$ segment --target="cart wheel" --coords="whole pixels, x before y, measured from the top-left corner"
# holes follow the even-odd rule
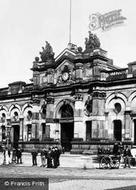
[[[108,166],[109,162],[107,158],[103,157],[101,160],[101,164],[100,162],[102,168],[108,168]]]
[[[112,166],[113,168],[117,168],[118,169],[120,165],[120,161],[117,159],[113,159]]]

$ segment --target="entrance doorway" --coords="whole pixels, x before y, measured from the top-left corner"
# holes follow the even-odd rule
[[[13,128],[13,146],[14,148],[18,148],[18,144],[20,131],[20,126],[18,125],[14,125]]]
[[[122,125],[121,120],[114,120],[114,132],[113,136],[114,134],[114,139],[117,141],[121,141],[122,139]]]
[[[66,148],[65,149],[65,151],[70,151],[72,147],[72,146],[71,142],[74,136],[74,123],[73,122],[71,123],[62,123],[61,126],[61,143],[62,147]]]
[[[63,148],[64,146],[65,150],[66,151],[70,151],[72,147],[72,146],[71,142],[74,136],[74,128],[73,109],[70,104],[66,101],[65,100],[61,108],[60,109],[60,115],[61,131],[61,144]]]
[[[86,141],[90,141],[92,137],[92,121],[86,121]]]
[[[134,119],[134,145],[136,145],[136,119]]]

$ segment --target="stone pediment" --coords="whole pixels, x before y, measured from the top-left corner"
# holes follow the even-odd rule
[[[74,68],[74,63],[73,63],[67,59],[64,60],[57,66],[55,70],[57,71],[58,70],[63,72],[64,71],[69,71],[69,70]]]
[[[70,50],[67,48],[65,49],[55,58],[55,62],[60,62],[60,61],[65,59],[68,58],[75,59],[73,58],[77,55],[76,54],[75,52]]]

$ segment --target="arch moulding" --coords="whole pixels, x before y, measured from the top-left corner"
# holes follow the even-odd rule
[[[73,113],[75,113],[74,100],[72,99],[64,99],[60,101],[59,101],[57,105],[56,104],[55,113],[55,117],[56,119],[60,117],[60,116],[59,112],[61,108],[64,104],[65,103],[69,104],[72,108],[73,109]]]

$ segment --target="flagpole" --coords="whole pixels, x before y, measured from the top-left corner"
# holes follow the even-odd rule
[[[70,7],[68,8],[70,8],[69,12],[70,10],[69,21],[69,43],[71,43],[71,16],[72,10],[71,12],[72,6],[72,0],[70,0]]]

